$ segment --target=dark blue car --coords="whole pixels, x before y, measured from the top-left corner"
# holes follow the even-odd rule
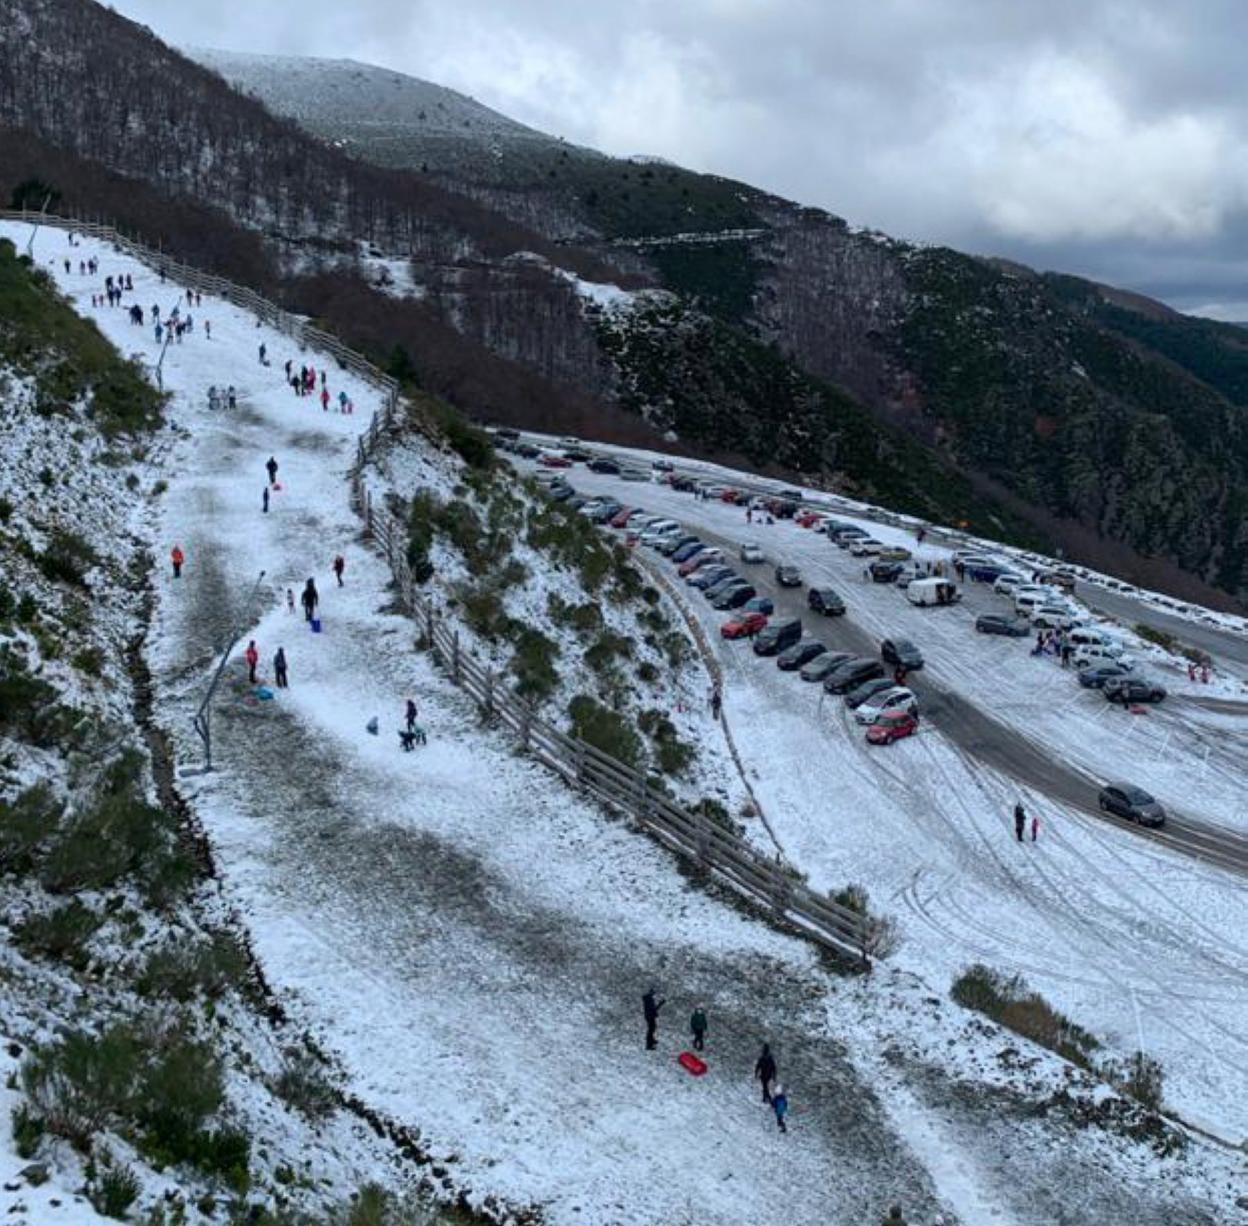
[[[671,561],[678,564],[688,560],[695,553],[706,547],[701,541],[695,540],[682,545],[671,554]]]

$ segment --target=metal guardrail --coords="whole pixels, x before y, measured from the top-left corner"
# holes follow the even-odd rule
[[[699,864],[706,873],[839,954],[850,954],[869,966],[876,927],[870,919],[811,890],[786,863],[762,855],[740,837],[703,814],[686,809],[668,798],[644,770],[633,767],[558,729],[538,715],[532,704],[462,648],[458,634],[420,593],[406,557],[404,528],[390,513],[375,507],[362,472],[396,422],[399,394],[397,382],[337,339],[243,287],[170,258],[107,225],[24,211],[0,210],[0,218],[73,231],[110,243],[183,286],[221,297],[296,340],[301,347],[323,350],[383,393],[383,404],[358,438],[356,459],[350,474],[353,509],[364,518],[367,534],[381,546],[407,610],[422,625],[432,653],[487,717],[496,717],[516,734],[527,751],[565,780],[625,814],[664,846]]]

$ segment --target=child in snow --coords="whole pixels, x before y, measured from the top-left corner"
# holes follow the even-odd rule
[[[775,1113],[778,1129],[783,1133],[787,1133],[787,1127],[785,1119],[788,1107],[787,1094],[782,1085],[777,1083],[772,1093],[771,1104]]]

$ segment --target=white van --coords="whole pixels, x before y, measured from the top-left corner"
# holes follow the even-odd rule
[[[1029,592],[1019,592],[1014,597],[1014,608],[1016,614],[1029,617],[1036,609],[1049,602],[1049,593]]]
[[[923,607],[951,605],[962,597],[955,584],[946,579],[934,578],[913,579],[905,588],[905,594],[910,603]]]
[[[1068,640],[1076,650],[1083,647],[1112,644],[1112,639],[1105,631],[1092,627],[1080,627],[1071,630],[1068,635]]]

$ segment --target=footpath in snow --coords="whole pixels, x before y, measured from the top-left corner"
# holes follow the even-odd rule
[[[882,969],[872,981],[843,980],[825,969],[815,951],[695,888],[665,853],[577,797],[478,722],[475,712],[416,648],[416,628],[394,609],[384,566],[361,542],[344,477],[374,401],[367,386],[327,365],[330,397],[344,390],[357,407],[353,419],[296,396],[281,378],[284,361],[324,363],[242,313],[205,297],[193,335],[169,350],[163,370],[175,420],[184,431],[164,508],[167,541],[187,554],[180,580],[163,567],[151,651],[161,715],[187,765],[199,756],[189,723],[219,651],[237,626],[245,630],[216,704],[215,774],[183,780],[270,977],[298,1018],[341,1058],[354,1093],[412,1127],[473,1194],[542,1205],[550,1222],[873,1222],[899,1202],[912,1222],[969,1221],[1133,1220],[1139,1223],[1217,1223],[1230,1200],[1227,1161],[1202,1149],[1182,1168],[1154,1161],[1145,1147],[1034,1116],[993,1054],[1013,1042],[940,1000],[945,985]],[[761,1040],[771,1040],[793,1103],[789,1135],[780,1135],[750,1076]],[[138,264],[95,246],[104,271],[130,273],[139,303],[171,306],[179,291]],[[255,638],[265,681],[279,645],[289,658],[290,688],[259,701],[248,684],[240,647]],[[693,1080],[675,1064],[696,1004],[710,1014],[709,1076]],[[151,333],[107,307],[94,313],[121,350],[154,358]],[[644,1051],[640,996],[652,983],[666,1000],[657,1052]],[[396,733],[407,696],[416,697],[430,744],[403,755]],[[321,592],[321,635],[285,606],[312,576]],[[1033,1090],[1066,1079],[1059,1061],[1037,1052],[1027,1075]],[[237,410],[209,413],[208,385],[236,386]],[[65,247],[62,234],[41,233],[35,251],[45,265]],[[281,488],[261,511],[268,456],[277,458]],[[96,287],[60,278],[85,311]],[[346,557],[345,587],[336,586],[329,563]]]

